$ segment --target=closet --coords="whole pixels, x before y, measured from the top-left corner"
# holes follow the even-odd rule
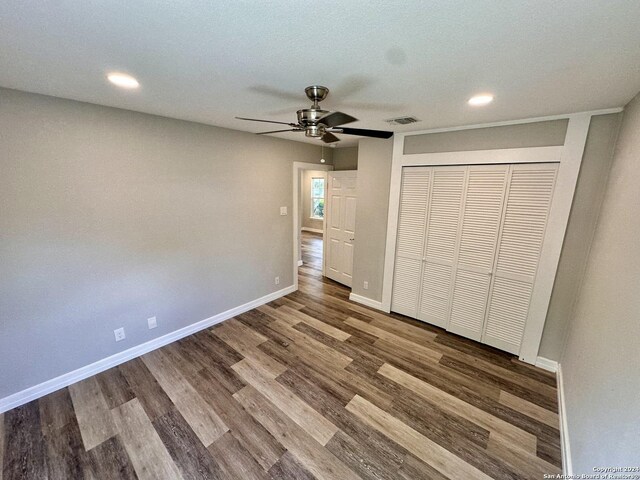
[[[403,167],[402,177],[391,310],[439,326],[452,332],[515,354],[519,353],[546,228],[558,167],[557,163],[417,167]]]

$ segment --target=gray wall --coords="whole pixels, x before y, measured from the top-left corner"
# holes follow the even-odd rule
[[[311,181],[313,177],[322,177],[326,179],[326,171],[319,171],[305,170],[302,172],[301,189],[301,227],[311,228],[313,229],[322,230],[324,225],[324,221],[313,218],[311,218]]]
[[[574,473],[592,473],[592,466],[638,466],[640,462],[640,264],[639,244],[640,230],[640,94],[626,107],[594,239],[589,254],[586,271],[572,321],[565,350],[561,359],[569,434]]]
[[[321,149],[316,146],[0,88],[0,398],[255,299],[292,284],[292,217],[279,215],[279,206],[287,206],[292,211],[292,161],[318,162]],[[113,329],[125,326],[127,338],[116,344]],[[146,318],[156,315],[158,329],[147,330]],[[280,285],[274,285],[274,276],[280,276]]]
[[[599,210],[603,200],[607,176],[611,166],[621,113],[592,117],[576,189],[548,311],[539,353],[540,356],[558,361],[564,348],[570,320],[584,273],[591,241],[594,235]]]
[[[561,119],[559,120],[470,129],[410,136],[405,137],[403,154],[412,154],[495,149],[535,147],[546,146],[558,146],[564,144],[568,120]]]
[[[570,317],[584,269],[589,242],[595,229],[595,216],[602,197],[606,174],[611,161],[612,146],[615,139],[618,118],[615,114],[593,118],[584,157],[584,167],[580,174],[578,189],[571,214],[549,312],[545,326],[540,352],[552,360],[559,360]],[[357,220],[357,237],[366,239],[364,253],[357,242],[354,260],[354,281],[353,292],[376,301],[381,301],[383,269],[381,265],[382,259],[371,257],[372,252],[380,252],[383,257],[386,240],[386,215],[373,217],[367,212],[367,221],[360,219],[363,204],[362,195],[375,197],[376,208],[388,211],[388,197],[392,157],[392,149],[379,149],[367,140],[360,140],[358,184],[363,186],[359,189]],[[407,137],[407,142],[404,150],[415,153],[496,148],[512,148],[530,146],[563,145],[567,126],[567,120],[559,120],[502,127],[495,127]],[[362,286],[363,279],[369,281],[371,287],[366,292]],[[375,164],[375,168],[366,168],[367,163]]]
[[[339,148],[331,149],[333,153],[333,160],[334,170],[354,170],[358,169],[358,147],[346,147],[344,148]]]
[[[363,139],[359,141],[358,158],[358,172],[357,183],[358,195],[356,217],[356,230],[353,271],[352,293],[376,300],[381,300],[386,238],[386,226],[387,222],[393,139],[384,140],[378,139]],[[369,287],[366,291],[363,286],[364,281],[369,281]]]

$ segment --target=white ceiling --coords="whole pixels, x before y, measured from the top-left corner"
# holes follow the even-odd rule
[[[309,106],[303,91],[308,84],[323,84],[333,90],[322,107],[351,114],[362,121],[349,125],[358,128],[390,129],[383,119],[410,114],[423,121],[394,131],[415,130],[566,113],[625,105],[640,88],[640,0],[506,0],[376,1],[212,0],[80,0],[1,0],[0,5],[0,85],[12,88],[254,132],[272,130],[271,125],[238,121],[234,115],[294,122],[296,109]],[[142,84],[138,91],[123,91],[105,81],[107,71],[132,73]],[[466,99],[478,92],[494,92],[496,100],[486,108],[468,107]],[[304,140],[303,133],[285,133],[282,138]],[[356,137],[342,136],[341,146],[353,144]]]

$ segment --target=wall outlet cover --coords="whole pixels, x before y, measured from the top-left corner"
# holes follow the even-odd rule
[[[125,331],[123,327],[119,328],[114,330],[114,334],[116,342],[123,340],[126,338],[125,333]]]
[[[364,289],[367,290],[369,286],[369,285],[368,281],[364,281],[363,286]]]
[[[280,279],[278,275],[277,278],[276,276],[274,280],[275,284],[275,285],[279,285],[280,283]]]
[[[287,215],[287,208],[285,205],[284,207],[280,207],[280,215],[284,216]]]
[[[155,316],[148,318],[148,328],[151,329],[156,328],[157,326],[157,320]]]

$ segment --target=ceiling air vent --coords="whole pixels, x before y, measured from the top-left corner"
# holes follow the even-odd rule
[[[419,122],[420,120],[412,116],[403,116],[405,117],[401,117],[385,120],[385,121],[393,125],[405,125]]]

